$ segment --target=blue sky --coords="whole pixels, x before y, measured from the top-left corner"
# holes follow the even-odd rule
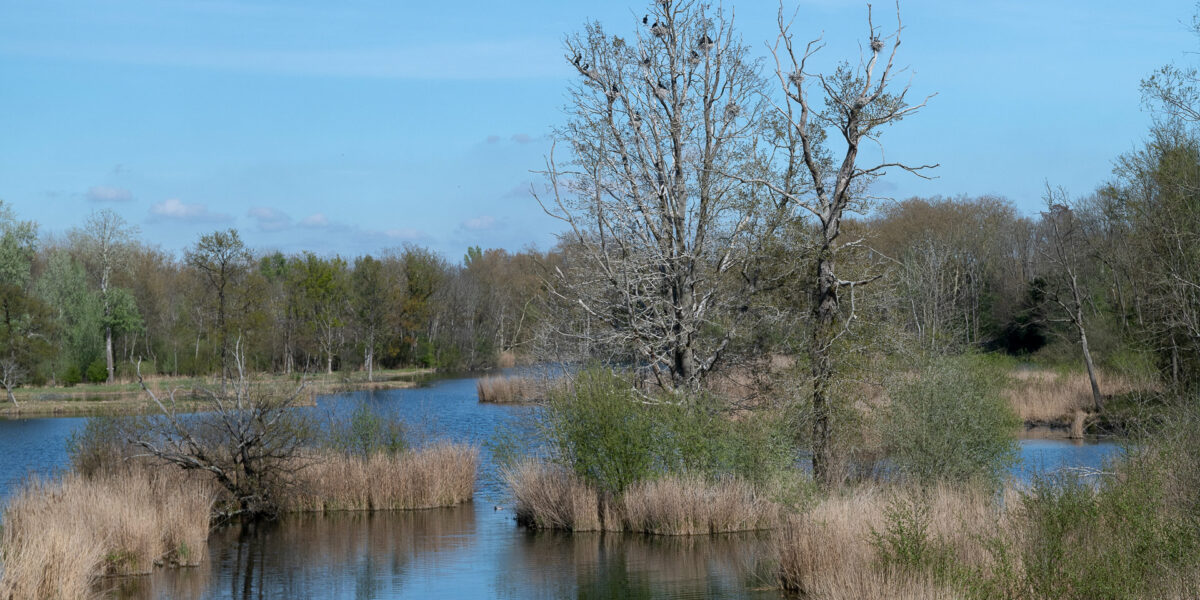
[[[518,250],[528,244],[549,248],[559,224],[543,215],[527,191],[550,148],[549,131],[565,120],[566,89],[572,75],[562,55],[562,36],[597,18],[613,33],[629,33],[645,11],[642,3],[559,0],[355,1],[0,0],[0,198],[47,233],[64,233],[98,208],[111,208],[142,229],[142,239],[176,251],[216,228],[237,227],[253,248],[358,255],[414,241],[458,259],[469,244]],[[1109,177],[1113,159],[1143,140],[1149,119],[1139,108],[1138,81],[1163,64],[1193,62],[1198,40],[1187,30],[1194,7],[1185,2],[1012,0],[988,2],[910,0],[902,5],[905,29],[899,61],[911,68],[913,94],[937,93],[926,109],[886,134],[888,158],[941,163],[933,182],[893,173],[878,190],[899,199],[912,195],[1000,194],[1032,214],[1046,180],[1083,195]],[[834,0],[786,1],[787,10],[799,9],[794,28],[801,37],[825,34],[824,61],[856,56],[865,31],[865,2]],[[742,36],[765,55],[779,4],[762,0],[733,2]],[[891,4],[877,3],[877,22],[891,23]]]

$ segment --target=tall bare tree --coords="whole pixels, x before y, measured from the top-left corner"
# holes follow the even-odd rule
[[[566,40],[566,58],[581,78],[571,91],[571,121],[558,135],[571,143],[572,160],[566,169],[548,160],[549,199],[538,197],[546,211],[570,225],[566,241],[579,250],[554,287],[554,293],[578,305],[596,327],[589,332],[600,343],[644,366],[660,387],[669,390],[693,389],[720,362],[736,331],[735,308],[756,291],[753,277],[734,287],[726,282],[748,256],[738,252],[756,221],[754,190],[726,175],[744,168],[760,128],[763,84],[756,62],[734,31],[732,13],[695,0],[655,0],[631,39],[608,35],[598,22]]]
[[[839,251],[861,245],[861,240],[846,242],[840,240],[844,212],[865,210],[870,199],[866,193],[869,182],[895,168],[922,176],[922,171],[937,165],[909,165],[884,159],[865,167],[857,165],[864,142],[878,142],[885,128],[920,110],[929,98],[912,105],[908,101],[909,84],[898,85],[894,79],[903,71],[894,65],[903,29],[897,4],[896,32],[886,38],[874,24],[868,4],[868,40],[857,64],[843,62],[830,74],[811,73],[808,61],[825,46],[820,37],[799,47],[781,8],[778,21],[780,33],[773,50],[778,81],[785,99],[774,107],[783,124],[779,149],[784,166],[775,181],[764,181],[774,192],[815,220],[817,231],[810,278],[811,320],[808,351],[811,369],[813,470],[815,479],[827,485],[831,482],[831,386],[836,370],[833,344],[854,319],[854,289],[878,278],[878,274],[856,279],[840,278],[836,268]],[[839,296],[849,292],[851,302],[846,307]],[[831,148],[827,143],[831,138],[839,141],[840,148]]]
[[[1053,189],[1048,184],[1045,196],[1047,210],[1042,213],[1042,246],[1041,253],[1048,267],[1043,276],[1046,297],[1060,309],[1063,316],[1060,320],[1070,323],[1077,333],[1089,379],[1095,411],[1103,411],[1103,398],[1100,391],[1087,333],[1086,311],[1088,300],[1083,271],[1094,259],[1089,253],[1087,236],[1081,220],[1068,204],[1066,192],[1061,189]]]

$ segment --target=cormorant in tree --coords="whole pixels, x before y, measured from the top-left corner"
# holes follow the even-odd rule
[[[708,51],[714,44],[713,40],[706,34],[699,40],[698,45],[701,50]]]
[[[582,58],[581,54],[577,53],[576,54],[573,60],[573,64],[577,65],[577,67],[582,59]]]
[[[644,16],[642,21],[643,25],[649,24],[648,23],[648,14]]]

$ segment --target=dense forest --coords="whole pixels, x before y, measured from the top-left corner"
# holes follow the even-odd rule
[[[38,224],[22,220],[10,205],[1,205],[4,377],[6,385],[65,385],[130,376],[139,359],[144,372],[171,375],[218,374],[236,345],[254,369],[265,372],[344,371],[415,366],[461,369],[485,368],[515,360],[633,359],[630,349],[606,343],[601,329],[623,330],[619,314],[600,320],[571,301],[562,289],[583,276],[569,267],[586,261],[569,237],[548,252],[469,248],[457,263],[422,247],[407,246],[355,258],[253,251],[233,229],[204,235],[180,255],[139,242],[136,228],[107,210],[93,214],[85,226],[60,237],[38,237]],[[885,204],[845,226],[858,243],[851,264],[880,278],[856,294],[858,318],[867,319],[878,336],[900,335],[915,347],[934,353],[957,353],[971,349],[1040,356],[1053,361],[1084,363],[1081,342],[1086,340],[1091,362],[1117,372],[1158,373],[1174,386],[1190,383],[1200,360],[1200,222],[1194,191],[1200,182],[1200,145],[1190,129],[1158,127],[1140,151],[1119,158],[1113,179],[1079,198],[1048,187],[1042,212],[1024,216],[1008,199],[993,197],[914,198]],[[747,312],[721,359],[733,365],[772,353],[796,353],[804,344],[797,321],[807,315],[806,296],[796,282],[804,267],[777,273],[771,288],[731,311]],[[781,230],[768,246],[779,252],[807,243],[803,226]],[[716,314],[704,335],[726,336],[732,315]]]

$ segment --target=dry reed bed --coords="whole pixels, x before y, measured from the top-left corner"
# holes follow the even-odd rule
[[[562,389],[569,384],[566,379],[552,380],[546,377],[497,375],[477,378],[477,393],[480,402],[495,403],[518,403],[545,400],[549,394]]]
[[[198,565],[205,556],[215,500],[225,493],[200,474],[144,461],[132,461],[119,468],[100,470],[93,478],[70,472],[55,480],[32,479],[10,499],[2,517],[3,529],[0,535],[0,600],[85,598],[94,595],[103,576],[147,574],[159,564]],[[321,454],[307,457],[297,473],[293,493],[281,510],[294,512],[347,510],[414,509],[458,504],[471,499],[479,457],[476,446],[444,443],[396,455],[379,454],[366,459],[338,454]]]
[[[0,598],[17,600],[27,598],[65,599],[89,597],[102,575],[148,574],[155,564],[170,563],[195,566],[205,555],[215,492],[211,485],[175,472],[137,468],[92,479],[70,473],[57,480],[33,479],[11,498],[3,514],[4,527],[0,542],[3,573],[0,577]]]
[[[988,536],[1012,535],[1015,530],[1010,513],[999,508],[1018,504],[1011,490],[1003,503],[997,503],[990,493],[944,487],[922,490],[891,490],[860,488],[826,499],[806,514],[790,516],[776,537],[780,582],[784,588],[807,597],[826,599],[957,598],[960,594],[933,581],[928,575],[895,569],[882,564],[873,540],[875,533],[884,531],[888,521],[887,510],[900,493],[902,499],[927,509],[928,537],[948,546],[958,562],[988,569],[993,558],[982,543]]]
[[[421,449],[395,454],[376,453],[366,458],[336,454],[314,458],[310,464],[297,472],[296,491],[290,495],[282,508],[286,512],[415,509],[450,506],[472,499],[479,458],[478,448],[466,444],[440,443]]]
[[[691,535],[773,528],[779,521],[781,510],[777,504],[766,499],[749,483],[735,477],[713,482],[697,476],[669,476],[636,484],[612,502],[601,502],[601,494],[574,474],[559,466],[535,460],[526,460],[504,470],[502,474],[515,497],[518,522],[536,528],[591,531],[601,530],[642,532],[663,535]]]
[[[1027,423],[1046,423],[1069,424],[1081,414],[1092,410],[1094,403],[1087,373],[1061,373],[1045,370],[1019,370],[1011,373],[1012,383],[1005,393],[1018,417]],[[1098,373],[1097,378],[1102,393],[1106,395],[1122,394],[1147,387],[1124,377],[1102,373]]]

